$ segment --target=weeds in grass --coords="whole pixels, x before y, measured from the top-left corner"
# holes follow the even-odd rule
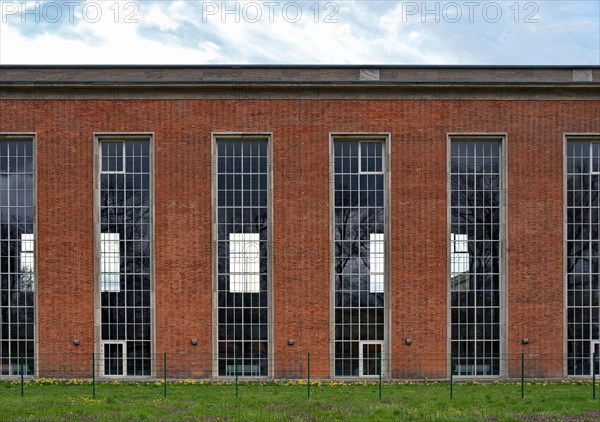
[[[167,383],[168,398],[163,397],[164,381],[134,382],[119,380],[97,383],[95,399],[88,380],[72,380],[41,378],[32,379],[24,386],[25,398],[20,397],[20,386],[18,381],[0,383],[0,420],[196,420],[328,420],[359,421],[368,417],[372,420],[421,420],[425,419],[510,421],[515,420],[600,420],[600,399],[591,399],[591,380],[566,380],[554,383],[543,380],[528,380],[525,400],[520,397],[520,383],[496,381],[483,384],[476,381],[469,381],[454,385],[454,399],[449,398],[449,383],[429,380],[426,384],[412,381],[386,381],[383,386],[383,400],[378,399],[378,382],[369,380],[350,382],[339,380],[313,380],[310,387],[315,387],[309,401],[306,394],[307,380],[243,382],[239,384],[239,400],[235,395],[235,387],[231,381],[217,382],[206,380],[174,380]]]

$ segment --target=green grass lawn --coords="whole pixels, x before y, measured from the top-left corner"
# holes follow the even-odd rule
[[[413,384],[396,383],[383,385],[381,401],[377,384],[364,383],[348,384],[337,382],[323,382],[311,386],[311,399],[307,398],[307,384],[243,383],[239,384],[239,398],[236,399],[236,388],[234,383],[213,383],[189,381],[168,383],[166,400],[163,383],[97,383],[96,398],[92,399],[92,386],[86,382],[57,383],[45,380],[27,383],[24,388],[24,398],[21,398],[21,387],[18,382],[0,382],[0,420],[197,420],[217,421],[292,420],[302,421],[427,420],[463,420],[486,421],[523,420],[536,421],[559,420],[600,420],[600,398],[592,400],[592,382],[550,383],[526,385],[525,398],[521,398],[520,384],[484,384],[470,383],[454,385],[454,398],[450,400],[450,389],[447,383]]]

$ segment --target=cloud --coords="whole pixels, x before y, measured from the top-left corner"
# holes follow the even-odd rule
[[[68,6],[69,2],[28,2],[26,14],[19,2],[2,1],[2,23],[0,27],[0,63],[77,64],[273,64],[545,64],[600,64],[600,3],[589,1],[558,2],[554,1],[521,2],[403,1],[199,1],[193,0],[128,2],[81,1],[75,6]],[[57,4],[63,16],[56,20]]]
[[[42,28],[17,21],[7,19],[0,30],[0,64],[133,64],[177,63],[185,59],[186,63],[203,64],[215,59],[218,49],[214,43],[197,43],[189,47],[170,44],[139,35],[139,23],[127,23],[123,14],[117,20],[108,12],[109,3],[103,3],[102,19],[84,19],[79,14],[71,23],[67,18],[54,26],[43,24]]]

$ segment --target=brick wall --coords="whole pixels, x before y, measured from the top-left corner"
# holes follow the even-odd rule
[[[93,164],[93,132],[154,132],[156,336],[156,353],[180,354],[170,365],[187,376],[210,376],[211,367],[211,132],[273,132],[273,274],[275,374],[282,376],[305,364],[307,351],[311,353],[313,377],[329,377],[330,332],[329,323],[329,210],[328,145],[330,132],[389,132],[391,136],[391,298],[391,330],[392,374],[396,376],[445,376],[447,364],[446,213],[446,133],[507,133],[508,325],[506,339],[510,361],[509,375],[518,369],[520,354],[555,354],[558,358],[543,361],[539,369],[541,375],[563,376],[563,340],[563,133],[600,133],[600,103],[591,101],[295,100],[5,100],[0,103],[0,132],[36,132],[38,172],[38,332],[41,375],[60,367],[68,356],[92,354],[94,339]],[[286,344],[289,337],[297,340],[293,347]],[[74,336],[82,340],[79,346],[72,345]],[[531,339],[528,346],[520,344],[523,337]],[[403,344],[406,337],[413,339],[410,346]],[[191,344],[192,337],[199,340],[197,347]]]

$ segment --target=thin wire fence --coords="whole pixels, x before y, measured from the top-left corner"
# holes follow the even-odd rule
[[[201,354],[163,353],[150,356],[115,356],[107,358],[104,354],[80,353],[60,355],[39,355],[35,361],[36,376],[26,375],[26,359],[22,358],[18,364],[19,374],[0,378],[0,420],[3,411],[13,411],[16,402],[9,400],[21,399],[18,405],[21,419],[45,418],[48,410],[58,402],[68,414],[83,404],[114,404],[115,417],[128,417],[124,405],[133,401],[175,400],[177,406],[194,406],[195,410],[205,394],[215,394],[237,403],[256,386],[281,384],[297,386],[292,401],[311,400],[324,394],[323,388],[345,385],[351,388],[364,388],[363,394],[375,401],[398,396],[398,388],[420,384],[433,384],[438,398],[440,393],[449,401],[462,400],[475,392],[468,387],[478,384],[486,384],[491,391],[496,389],[501,400],[525,399],[535,384],[564,386],[575,384],[580,387],[568,393],[577,400],[597,400],[600,390],[598,371],[600,367],[600,356],[589,356],[589,375],[568,375],[567,370],[580,371],[559,355],[528,353],[518,354],[507,359],[498,360],[492,357],[439,356],[423,357],[417,361],[392,359],[387,354],[338,356],[310,353],[259,359],[255,356],[236,355],[233,362],[223,362]],[[220,414],[229,410],[225,404],[205,403],[200,412]],[[50,403],[47,388],[53,386]],[[245,415],[243,407],[238,406],[239,415]],[[102,417],[110,418],[112,414],[103,414]],[[211,392],[201,386],[211,386]],[[130,370],[138,374],[131,377]],[[257,418],[253,413],[248,419]]]
[[[422,381],[479,380],[483,381],[531,379],[551,381],[574,379],[591,379],[600,375],[600,355],[569,357],[557,354],[519,353],[503,358],[493,356],[435,355],[392,355],[383,353],[369,353],[359,354],[336,355],[313,353],[294,353],[266,356],[258,353],[246,354],[233,353],[232,357],[215,358],[208,353],[194,353],[123,354],[119,352],[90,353],[38,354],[35,359],[22,356],[17,359],[0,360],[0,380],[25,380],[50,379],[112,381],[119,380],[150,381],[163,380],[194,380],[227,381],[236,378],[243,380],[305,380],[309,377],[315,380],[341,379],[348,380],[372,380],[381,377],[383,381]]]

